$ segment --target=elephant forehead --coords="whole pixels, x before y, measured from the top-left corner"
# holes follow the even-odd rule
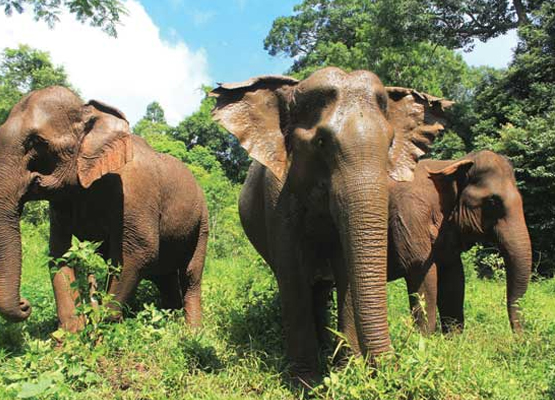
[[[475,173],[494,172],[492,173],[501,174],[509,178],[513,177],[513,169],[511,164],[509,160],[501,155],[487,150],[482,150],[484,151],[477,152],[474,158],[474,169]]]
[[[383,90],[383,86],[380,80],[376,75],[369,71],[360,70],[347,73],[338,68],[333,67],[329,67],[317,71],[299,84],[298,91],[303,92],[315,90],[322,91],[338,90],[340,92],[351,92],[355,91],[370,92],[381,89]]]

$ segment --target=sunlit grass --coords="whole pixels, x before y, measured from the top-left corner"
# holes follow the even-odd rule
[[[282,344],[277,286],[270,270],[255,256],[208,261],[203,285],[204,327],[198,332],[192,332],[185,326],[182,312],[169,313],[152,306],[136,306],[143,309],[121,323],[102,326],[96,345],[80,335],[69,336],[58,348],[48,335],[56,329],[55,310],[46,257],[47,245],[43,235],[27,226],[24,230],[24,254],[23,293],[33,304],[33,314],[25,324],[0,323],[0,398],[127,399],[296,399],[303,394],[289,387],[284,373],[287,365]],[[511,334],[506,312],[504,282],[484,281],[472,277],[467,280],[466,329],[461,335],[423,337],[414,329],[408,311],[408,301],[403,281],[388,284],[389,316],[394,353],[381,361],[376,370],[370,369],[362,359],[352,358],[342,367],[329,365],[324,382],[311,393],[311,397],[336,399],[546,399],[555,397],[555,280],[532,282],[523,304],[526,333],[520,338]],[[138,298],[152,303],[156,300],[144,284]]]

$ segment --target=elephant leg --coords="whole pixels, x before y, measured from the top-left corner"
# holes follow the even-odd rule
[[[142,209],[136,209],[137,204],[132,203],[123,205],[133,211],[123,217],[123,221],[115,218],[113,230],[110,235],[108,248],[113,265],[121,267],[120,273],[109,276],[108,294],[112,296],[112,300],[108,306],[113,310],[112,320],[120,320],[122,316],[122,308],[134,294],[143,275],[148,270],[158,270],[159,245],[160,237],[157,227],[159,222],[150,210]],[[139,219],[134,216],[142,212],[143,218]]]
[[[183,308],[183,299],[181,289],[179,273],[175,272],[167,275],[150,277],[152,281],[158,288],[160,293],[161,303],[161,307],[164,309],[169,309],[173,310]]]
[[[183,298],[183,304],[187,323],[194,328],[202,326],[202,314],[201,283],[205,260],[208,236],[208,224],[206,220],[202,220],[196,246],[192,257],[187,267],[179,270],[180,279]]]
[[[110,276],[108,284],[108,294],[112,296],[112,301],[107,305],[113,310],[113,314],[109,319],[116,320],[120,320],[122,316],[122,309],[137,288],[141,278],[141,273],[147,265],[153,268],[157,261],[153,261],[152,252],[147,249],[151,249],[147,244],[143,247],[133,246],[134,251],[129,250],[124,247],[123,256],[113,255],[111,258],[114,265],[121,266],[121,272]],[[113,245],[111,240],[110,250],[121,246]]]
[[[311,285],[297,273],[286,273],[282,270],[278,275],[278,283],[281,301],[283,326],[286,342],[286,351],[291,364],[291,373],[300,380],[302,384],[311,384],[320,379],[318,364],[318,336],[316,331],[315,318],[313,307],[313,297]]]
[[[410,306],[412,315],[415,321],[422,333],[427,334],[433,333],[436,329],[437,323],[437,284],[437,268],[434,262],[428,268],[420,269],[414,269],[410,270],[406,278]]]
[[[337,284],[338,319],[338,330],[343,334],[352,353],[357,354],[361,354],[356,327],[353,302],[351,291],[347,282],[345,281],[338,281]],[[347,355],[343,349],[340,354],[340,359]]]
[[[60,328],[70,332],[76,332],[80,330],[84,327],[85,321],[84,316],[76,315],[76,308],[79,304],[79,291],[73,287],[76,278],[74,269],[64,265],[58,268],[52,279],[59,323]]]
[[[319,346],[321,350],[330,350],[332,342],[328,328],[330,325],[330,314],[329,310],[330,300],[330,296],[333,285],[332,281],[318,281],[313,287],[313,306],[315,317],[315,322]]]
[[[464,294],[465,282],[463,266],[459,255],[451,257],[449,262],[444,261],[438,262],[438,303],[442,329],[444,333],[456,330],[462,330],[464,327]]]
[[[355,354],[361,354],[359,345],[354,313],[354,308],[351,291],[349,287],[348,278],[346,271],[346,267],[344,263],[343,257],[340,251],[336,251],[335,255],[332,258],[332,269],[336,283],[337,293],[338,330],[346,339],[351,352]],[[341,350],[339,357],[341,359],[347,355],[345,350]]]
[[[113,296],[112,300],[108,305],[113,311],[113,315],[109,318],[115,321],[122,319],[122,309],[129,299],[134,293],[138,286],[140,279],[139,269],[137,266],[137,261],[132,262],[131,263],[129,257],[127,262],[119,275],[120,276],[114,275],[110,276],[108,287],[108,294]]]
[[[76,280],[75,271],[71,268],[65,265],[55,265],[52,260],[49,267],[57,271],[52,275],[52,282],[57,309],[57,314],[60,328],[72,332],[76,332],[80,330],[84,327],[85,321],[84,317],[76,315],[76,309],[79,299],[79,292],[73,285]],[[71,223],[71,217],[67,205],[54,203],[50,203],[50,242],[49,240],[50,255],[53,260],[61,257],[70,247],[72,234],[70,229]]]

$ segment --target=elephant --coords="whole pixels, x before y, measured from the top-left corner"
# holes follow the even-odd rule
[[[29,317],[32,309],[27,299],[20,297],[21,257],[20,221],[23,204],[28,201],[49,200],[50,224],[49,252],[52,259],[58,259],[70,248],[72,234],[81,240],[100,241],[99,254],[121,268],[120,274],[111,276],[108,283],[108,293],[114,296],[109,306],[114,309],[115,319],[121,318],[121,306],[131,297],[141,278],[150,278],[160,289],[162,306],[169,308],[184,307],[187,322],[193,326],[201,324],[201,283],[208,233],[208,214],[203,192],[186,166],[173,157],[155,152],[143,138],[131,134],[128,121],[121,111],[94,99],[85,104],[68,88],[54,86],[31,92],[15,105],[0,130],[0,263],[0,315],[11,321],[21,321]],[[56,268],[52,281],[60,328],[74,332],[83,327],[83,319],[74,314],[77,294],[70,284],[75,281],[75,271],[66,265],[55,265],[51,261],[51,268]]]
[[[512,166],[506,158],[490,151],[485,150],[469,154],[458,160],[421,160],[416,168],[413,182],[390,182],[388,274],[389,281],[404,277],[407,284],[412,311],[418,325],[426,334],[436,329],[436,304],[439,309],[442,331],[461,330],[464,325],[463,305],[464,299],[464,273],[460,255],[474,243],[486,241],[497,244],[505,261],[507,276],[507,307],[510,324],[514,332],[522,332],[522,324],[518,302],[525,293],[530,279],[532,263],[531,244],[524,214],[522,198],[517,187]],[[416,293],[424,298],[425,310],[421,309]]]
[[[388,208],[388,176],[397,181],[411,180],[416,162],[443,128],[446,109],[453,103],[410,89],[384,86],[374,73],[361,70],[348,73],[336,67],[327,67],[317,71],[302,81],[286,76],[261,76],[239,83],[221,84],[209,94],[217,99],[212,116],[225,128],[235,136],[253,159],[240,195],[239,210],[242,226],[251,243],[271,268],[276,277],[280,294],[286,354],[290,362],[291,378],[314,382],[320,378],[318,354],[326,339],[325,317],[332,283],[337,285],[339,325],[354,352],[374,358],[390,349],[386,299]]]

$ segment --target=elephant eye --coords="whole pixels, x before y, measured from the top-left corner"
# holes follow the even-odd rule
[[[312,140],[313,145],[321,149],[323,149],[327,146],[328,142],[333,139],[331,139],[333,134],[332,133],[328,127],[322,126],[318,127],[318,128],[314,137]]]
[[[485,204],[484,210],[490,218],[497,219],[503,218],[506,212],[504,206],[503,201],[501,197],[497,195],[491,195],[486,199]]]
[[[496,207],[500,206],[502,205],[502,201],[500,197],[496,195],[491,195],[487,200],[489,205]]]
[[[31,147],[41,146],[48,145],[48,141],[35,132],[31,132],[28,136],[26,142],[25,140],[25,145]]]
[[[388,98],[386,94],[380,92],[376,94],[376,98],[378,105],[383,113],[386,114],[387,114],[388,108]]]

